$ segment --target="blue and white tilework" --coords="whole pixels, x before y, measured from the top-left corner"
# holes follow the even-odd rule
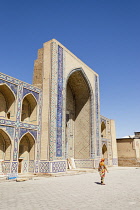
[[[100,114],[99,99],[99,80],[98,76],[95,75],[95,108],[96,112],[95,110],[96,114],[96,148],[97,152],[96,155],[98,156],[102,155],[99,153],[101,152],[100,149],[101,151],[100,146]]]
[[[9,88],[14,94],[17,101],[16,115],[16,119],[15,121],[6,119],[0,119],[0,128],[4,130],[8,133],[11,138],[11,141],[13,141],[13,160],[16,161],[17,161],[18,157],[19,139],[23,136],[22,135],[28,132],[33,136],[35,140],[38,138],[36,155],[37,153],[39,159],[40,147],[40,138],[41,118],[41,107],[42,99],[41,97],[40,99],[40,94],[42,98],[42,92],[40,89],[39,89],[29,84],[28,84],[16,79],[2,73],[0,73],[0,83],[2,84],[6,84]],[[35,98],[38,103],[38,108],[39,112],[38,119],[39,124],[38,125],[34,125],[26,123],[21,122],[21,118],[22,102],[23,97],[30,93],[35,97]],[[12,162],[11,167],[11,172],[13,173],[17,172],[18,162]],[[24,171],[27,171],[25,170],[29,167],[24,167]],[[7,169],[8,171],[8,166]]]
[[[42,173],[49,173],[50,172],[49,167],[49,162],[40,162],[39,167],[39,172]]]
[[[58,79],[57,84],[58,82],[57,89],[57,129],[56,146],[56,157],[62,157],[62,121],[63,117],[62,119],[63,111],[63,93],[62,95],[63,87],[63,48],[58,45]]]
[[[66,161],[55,161],[57,162],[53,162],[52,165],[52,173],[65,172],[66,170]]]

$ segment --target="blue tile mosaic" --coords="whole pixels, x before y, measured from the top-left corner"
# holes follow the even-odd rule
[[[63,110],[62,112],[63,108],[63,93],[62,95],[63,87],[63,48],[58,45],[58,84],[57,89],[58,87],[57,92],[57,129],[56,146],[56,157],[61,157],[62,155],[62,116]]]
[[[5,83],[9,88],[10,89],[14,92],[15,96],[17,95],[17,85],[10,83],[1,79],[0,78],[0,83],[4,83],[3,84]]]
[[[52,162],[52,173],[65,172],[66,170],[66,161],[59,161],[55,162]]]
[[[38,102],[39,94],[40,93],[35,92],[25,88],[23,88],[23,97],[28,94],[32,93]]]
[[[18,162],[12,162],[11,173],[17,173],[18,171]]]
[[[35,130],[28,129],[24,128],[20,128],[19,140],[25,133],[31,133],[36,141],[37,138],[37,131]]]
[[[49,167],[49,162],[40,162],[39,167],[39,172],[42,173],[49,173],[50,172]]]
[[[97,152],[97,156],[100,156],[100,130],[99,132],[100,124],[100,118],[99,103],[99,83],[98,79],[99,80],[97,76],[95,74],[95,103],[96,117],[96,144]]]

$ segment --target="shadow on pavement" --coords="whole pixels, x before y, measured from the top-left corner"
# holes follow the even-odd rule
[[[96,184],[101,185],[101,182],[95,182]]]

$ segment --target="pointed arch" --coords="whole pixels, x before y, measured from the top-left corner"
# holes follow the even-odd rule
[[[34,141],[35,143],[35,138],[31,132],[28,131],[24,133],[20,138],[19,143],[23,137],[23,136],[27,135],[28,137],[32,136],[31,137]]]
[[[21,117],[21,121],[34,124],[37,124],[37,101],[33,94],[31,93],[29,93],[25,95],[22,102],[22,110]]]
[[[101,126],[101,137],[104,138],[106,137],[106,125],[104,121],[102,121]]]
[[[73,157],[76,159],[87,159],[91,158],[93,150],[93,132],[94,134],[93,127],[93,112],[94,114],[93,107],[93,97],[94,99],[92,87],[88,78],[82,68],[78,68],[73,70],[68,74],[66,81],[66,144],[65,142],[66,157]]]
[[[25,133],[20,139],[19,144],[19,158],[23,158],[25,160],[34,160],[35,156],[35,140],[33,136],[30,132]]]
[[[2,160],[7,161],[11,160],[11,148],[12,146],[11,139],[8,133],[2,129],[0,129],[0,159],[4,159]]]
[[[68,80],[71,75],[76,72],[78,72],[82,75],[85,80],[85,81],[87,84],[88,85],[91,96],[93,95],[93,92],[91,84],[86,74],[83,69],[84,68],[78,68],[71,70],[67,77],[66,82],[66,86],[68,81]]]
[[[0,83],[0,116],[6,118],[10,119],[10,118],[15,116],[15,105],[16,97],[14,93],[11,89],[6,83],[2,83],[1,85]]]
[[[103,158],[107,159],[108,157],[108,153],[106,144],[103,144],[102,148],[102,152]]]

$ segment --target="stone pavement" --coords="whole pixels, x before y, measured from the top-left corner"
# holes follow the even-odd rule
[[[49,177],[35,177],[34,180],[30,180],[23,182],[8,181],[0,182],[0,209],[3,210],[68,210],[130,210],[140,210],[140,168],[127,168],[120,167],[116,168],[109,168],[109,173],[106,174],[105,181],[106,185],[99,185],[100,178],[97,172],[93,173],[89,173],[71,176]]]

